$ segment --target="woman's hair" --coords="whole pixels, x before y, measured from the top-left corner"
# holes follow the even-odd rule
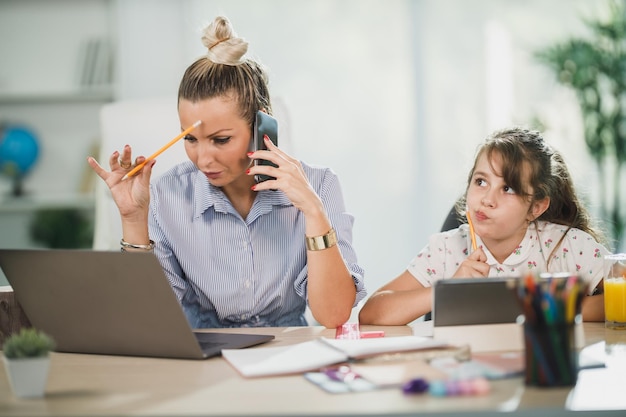
[[[469,173],[468,184],[469,188],[479,158],[484,154],[491,165],[495,154],[501,158],[501,175],[507,185],[514,189],[518,193],[519,197],[531,203],[531,208],[534,203],[547,197],[551,200],[548,209],[535,220],[542,220],[585,231],[595,238],[598,242],[605,243],[605,238],[599,230],[594,229],[590,215],[576,193],[572,178],[561,154],[546,143],[544,139],[539,132],[516,127],[493,132],[478,149],[474,165]],[[457,210],[465,211],[465,196],[457,206]]]
[[[218,97],[228,96],[237,101],[241,116],[252,125],[258,110],[264,109],[267,113],[272,114],[267,75],[261,64],[243,56],[247,53],[248,44],[244,39],[237,37],[230,22],[226,17],[219,16],[203,31],[202,42],[207,48],[207,54],[199,58],[186,69],[179,86],[178,100],[188,100],[192,102]]]

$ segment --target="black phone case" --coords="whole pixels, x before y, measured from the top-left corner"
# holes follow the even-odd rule
[[[278,131],[278,124],[276,119],[264,112],[258,110],[256,117],[253,132],[253,137],[252,141],[253,145],[253,151],[260,150],[267,150],[264,141],[264,135],[267,135],[274,144],[278,146],[278,139],[277,135]],[[275,178],[270,176],[257,174],[254,179],[257,183]],[[254,159],[254,165],[270,165],[276,167],[278,167],[269,161],[261,159]]]

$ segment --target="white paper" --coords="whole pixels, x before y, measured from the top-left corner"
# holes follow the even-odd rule
[[[383,353],[402,352],[441,347],[446,346],[447,343],[427,337],[413,336],[401,336],[399,337],[390,337],[358,339],[330,339],[326,338],[320,339],[325,343],[332,346],[341,351],[345,352],[349,358],[360,358]]]
[[[579,369],[589,368],[600,367],[604,366],[606,359],[605,346],[605,342],[601,341],[585,347],[580,351],[578,359],[578,363]]]
[[[590,369],[583,370],[578,373],[578,379],[575,387],[571,392],[566,404],[566,408],[570,410],[580,411],[585,410],[626,410],[626,397],[624,394],[624,376],[622,372],[605,368]]]
[[[433,330],[434,337],[438,339],[447,341],[449,344],[457,346],[469,345],[472,352],[511,351],[524,350],[523,329],[519,324],[513,323],[499,323],[497,324],[463,325],[447,326],[435,326]]]
[[[411,323],[412,333],[414,336],[429,337],[433,337],[434,327],[433,320],[424,321],[420,320]]]
[[[328,365],[344,362],[349,358],[346,354],[317,340],[281,347],[260,347],[249,349],[222,349],[222,356],[241,374],[246,377],[253,377],[297,373],[315,370]]]
[[[287,346],[271,347],[259,347],[248,349],[226,349],[222,351],[222,356],[242,375],[246,377],[253,377],[299,373],[310,371],[347,361],[353,358],[365,357],[377,354],[426,349],[445,346],[445,343],[424,337],[408,336],[397,337],[362,339],[353,340],[320,338],[315,340]]]

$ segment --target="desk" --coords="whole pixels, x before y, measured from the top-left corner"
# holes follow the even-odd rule
[[[292,416],[334,415],[403,416],[435,413],[439,416],[457,415],[484,416],[512,410],[516,416],[552,416],[574,414],[563,409],[570,388],[541,389],[525,387],[521,377],[492,382],[492,391],[488,396],[470,397],[436,398],[428,395],[404,396],[400,389],[385,389],[371,392],[347,394],[328,394],[299,375],[249,379],[244,379],[220,357],[201,361],[53,353],[46,397],[42,399],[17,399],[11,394],[3,365],[0,361],[0,416],[112,416],[129,415],[152,416],[160,415],[195,416],[287,415]],[[224,329],[228,332],[261,333],[273,333],[277,339],[261,346],[277,346],[297,343],[321,336],[334,338],[334,331],[320,327]],[[604,328],[602,323],[584,323],[586,343],[591,344],[604,339]],[[388,327],[363,326],[363,330],[384,330],[387,337],[409,335],[413,330],[407,326]],[[602,413],[601,415],[624,415],[624,411]]]

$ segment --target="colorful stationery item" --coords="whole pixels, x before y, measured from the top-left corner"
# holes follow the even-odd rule
[[[408,395],[429,393],[432,396],[439,397],[456,396],[484,395],[490,392],[490,383],[486,378],[480,377],[475,378],[465,379],[438,380],[428,381],[423,378],[419,378],[413,379],[404,384],[402,388],[403,392]]]
[[[384,331],[361,331],[359,323],[346,323],[336,328],[335,339],[356,339],[373,338],[384,337],[385,334]]]
[[[516,295],[522,309],[524,318],[523,325],[525,349],[525,384],[533,386],[571,386],[576,384],[578,367],[575,343],[575,325],[581,322],[581,303],[587,292],[587,284],[579,275],[568,273],[529,275],[514,282]]]

